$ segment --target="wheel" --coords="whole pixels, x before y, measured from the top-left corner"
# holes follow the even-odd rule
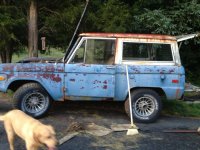
[[[20,109],[29,115],[35,118],[39,118],[45,115],[47,112],[51,104],[51,101],[49,96],[45,90],[37,83],[28,83],[23,85],[14,93],[13,98],[13,104],[14,108]]]
[[[150,89],[141,89],[131,92],[132,111],[132,115],[135,122],[147,123],[154,122],[159,116],[162,109],[162,104],[160,96],[154,91]],[[129,117],[130,117],[130,109],[129,104],[129,100],[127,97],[127,100],[125,102],[125,110]]]

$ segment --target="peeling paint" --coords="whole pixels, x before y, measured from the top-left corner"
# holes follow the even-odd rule
[[[42,74],[38,74],[37,76],[40,78],[46,78],[44,79],[50,80],[56,82],[61,82],[62,79],[61,78],[59,75],[60,74],[51,74],[46,73]]]
[[[107,84],[107,80],[106,80],[102,83]]]
[[[105,85],[104,84],[103,89],[107,89],[108,87],[109,86]]]
[[[70,79],[71,82],[75,82],[77,80],[73,79]]]

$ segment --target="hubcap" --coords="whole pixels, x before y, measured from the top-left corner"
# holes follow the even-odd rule
[[[27,94],[25,98],[24,97],[23,105],[24,109],[30,113],[37,113],[43,110],[45,110],[43,109],[47,106],[46,97],[42,94],[38,92],[33,93]]]
[[[147,117],[151,115],[154,111],[156,106],[155,105],[155,99],[153,97],[147,96],[142,96],[144,97],[140,97],[139,100],[138,98],[134,105],[135,110],[136,114],[142,117]]]

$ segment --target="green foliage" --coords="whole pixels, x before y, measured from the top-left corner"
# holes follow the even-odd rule
[[[139,29],[140,32],[153,33],[176,35],[189,33],[193,33],[198,31],[200,27],[200,20],[194,18],[199,18],[200,14],[200,4],[197,3],[197,1],[192,1],[190,2],[182,3],[178,3],[177,5],[169,7],[165,9],[157,9],[153,10],[149,9],[145,9],[143,10],[145,11],[138,15],[133,15],[133,27],[134,25],[133,31],[138,31],[138,28]],[[143,27],[141,28],[138,27]]]
[[[25,17],[22,11],[17,7],[13,5],[8,5],[8,4],[6,5],[0,5],[0,52],[1,54],[6,53],[9,51],[11,54],[17,50],[22,44],[21,40],[24,39],[24,34],[23,34],[25,29],[24,26],[26,22]]]
[[[47,14],[49,15],[44,15],[39,16],[41,20],[43,20],[44,21],[39,30],[41,36],[46,36],[48,45],[50,45],[56,47],[66,48],[68,43],[70,40],[72,36],[79,18],[82,12],[83,6],[81,2],[77,3],[73,5],[73,3],[65,2],[64,3],[61,1],[62,4],[63,5],[58,8],[50,9],[46,7],[43,7],[40,9],[42,13]]]
[[[164,106],[162,113],[166,115],[166,114],[169,115],[177,116],[190,117],[200,117],[200,104],[188,104],[184,102],[176,100],[172,100],[174,101],[164,101],[163,107]]]
[[[170,18],[166,15],[164,10],[153,10],[145,9],[144,13],[140,15],[134,16],[133,29],[134,31],[139,32],[137,31],[144,33],[151,33],[168,34],[175,34],[177,32],[176,27],[173,23],[172,18]]]
[[[109,32],[126,32],[129,26],[128,23],[129,25],[130,14],[128,6],[122,2],[121,2],[118,0],[109,0],[104,3],[100,5],[100,9],[96,12],[96,18],[94,18],[94,24],[96,27],[98,31]]]

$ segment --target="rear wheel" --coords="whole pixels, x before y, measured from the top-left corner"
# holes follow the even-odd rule
[[[160,96],[154,91],[150,89],[141,89],[131,92],[132,108],[132,113],[134,121],[139,122],[145,123],[149,123],[155,121],[159,116],[162,108],[162,104]],[[125,110],[128,115],[129,117],[130,115],[130,110],[128,97],[127,100],[125,102]]]
[[[28,83],[23,85],[14,93],[13,100],[13,107],[21,110],[33,117],[36,118],[38,118],[44,116],[47,112],[50,106],[51,102],[50,98],[46,91],[37,83]]]

